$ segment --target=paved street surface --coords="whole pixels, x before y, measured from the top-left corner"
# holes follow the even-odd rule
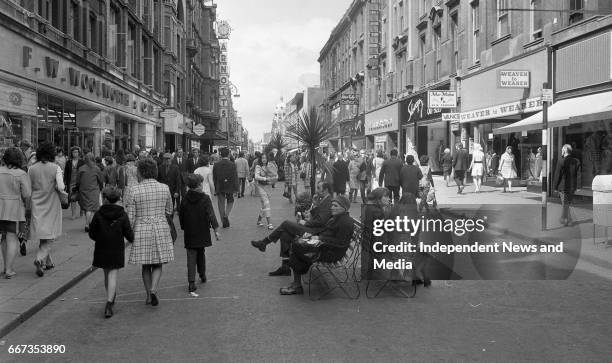
[[[263,237],[267,231],[255,225],[259,203],[257,198],[237,199],[230,229],[222,230],[222,239],[207,251],[207,284],[199,284],[199,297],[190,297],[187,292],[185,252],[181,233],[175,247],[176,260],[165,266],[159,292],[160,306],[146,306],[139,266],[128,265],[120,272],[115,317],[103,319],[105,297],[102,271],[94,271],[9,333],[0,339],[0,362],[55,361],[84,362],[134,361],[167,362],[192,361],[263,361],[344,361],[348,362],[403,361],[607,361],[612,354],[610,343],[612,314],[609,299],[612,294],[612,249],[593,244],[589,234],[583,241],[578,265],[568,281],[434,281],[430,289],[420,288],[415,299],[401,298],[386,290],[376,299],[349,300],[337,294],[313,303],[307,296],[280,296],[277,289],[289,283],[290,277],[268,277],[266,273],[279,266],[278,245],[270,245],[265,254],[250,246],[249,240]],[[32,305],[38,296],[32,291],[51,289],[49,282],[64,275],[74,278],[90,264],[91,243],[81,231],[82,225],[65,221],[67,236],[58,243],[56,255],[75,255],[74,270],[69,274],[70,259],[40,280],[34,276],[31,251],[27,257],[18,257],[17,279],[0,281],[0,307],[3,315],[20,309],[15,296],[29,291]],[[438,187],[438,202],[502,204],[522,198],[538,204],[537,195],[523,191],[504,195],[485,187],[485,194],[456,196],[454,188]],[[8,346],[17,344],[61,344],[66,346],[66,353],[49,355],[7,354]],[[272,201],[274,225],[292,216],[293,206],[281,197],[282,188],[276,187]],[[528,235],[539,229],[526,226],[524,230],[515,232]],[[354,204],[351,215],[358,216],[359,206]],[[587,230],[593,225],[583,222]],[[39,292],[40,298],[50,295]]]

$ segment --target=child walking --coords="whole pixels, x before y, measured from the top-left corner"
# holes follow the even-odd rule
[[[92,265],[104,270],[104,282],[107,295],[107,301],[105,311],[105,318],[110,318],[113,314],[113,310],[116,294],[118,269],[123,268],[125,259],[125,247],[124,238],[131,242],[134,240],[134,234],[131,227],[128,216],[123,207],[117,204],[121,197],[121,192],[117,189],[112,187],[108,187],[103,190],[102,194],[104,203],[94,215],[90,224],[89,233],[89,237],[95,241],[94,257]]]
[[[213,246],[210,233],[210,228],[214,229],[216,240],[220,239],[218,228],[219,224],[215,215],[210,197],[202,191],[203,176],[195,174],[189,174],[186,179],[186,184],[189,189],[181,202],[179,213],[180,226],[184,231],[184,244],[187,251],[188,291],[194,297],[199,296],[194,292],[198,289],[195,284],[195,275],[196,267],[201,281],[204,284],[207,280],[206,273],[205,247]]]

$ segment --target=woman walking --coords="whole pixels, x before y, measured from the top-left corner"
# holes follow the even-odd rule
[[[470,167],[472,177],[474,181],[475,188],[475,192],[479,193],[481,188],[482,182],[482,178],[486,169],[486,159],[481,146],[479,143],[475,143],[474,148],[472,160]]]
[[[215,195],[215,189],[213,177],[212,168],[210,165],[210,161],[209,156],[205,155],[200,157],[197,164],[197,168],[195,169],[194,174],[201,175],[203,179],[202,186],[202,191],[206,194],[212,199],[212,196]]]
[[[43,142],[39,146],[36,152],[37,160],[28,170],[32,186],[31,205],[32,212],[31,229],[31,238],[41,240],[34,264],[36,267],[36,274],[40,277],[44,276],[44,269],[49,269],[54,268],[50,255],[52,245],[56,238],[60,236],[62,231],[62,212],[59,192],[64,193],[65,186],[61,169],[58,165],[54,163],[55,157],[55,148],[53,144],[49,142]]]
[[[137,174],[139,183],[129,188],[125,193],[124,202],[134,234],[134,242],[131,249],[128,264],[142,264],[142,277],[147,296],[146,303],[157,307],[159,301],[157,295],[157,291],[162,272],[162,265],[174,260],[173,241],[171,235],[167,217],[172,217],[173,211],[172,199],[167,185],[157,182],[157,165],[154,160],[146,158],[137,162]]]
[[[113,310],[116,294],[118,270],[124,267],[125,255],[125,246],[124,238],[131,242],[134,240],[134,234],[130,225],[128,217],[123,207],[117,204],[119,202],[121,195],[120,191],[115,188],[107,187],[102,192],[104,204],[94,215],[90,225],[89,233],[89,237],[95,241],[94,256],[92,266],[103,269],[104,273],[104,284],[107,295],[107,301],[105,309],[105,317],[110,318],[113,314]]]
[[[360,188],[359,173],[360,175],[360,167],[362,163],[362,159],[353,154],[349,155],[350,161],[348,165],[349,177],[349,201],[353,203],[356,202],[358,189]]]
[[[446,186],[449,187],[449,183],[451,179],[452,165],[452,158],[451,153],[449,148],[444,149],[444,153],[441,158],[441,162],[443,174],[443,177],[446,183]]]
[[[289,202],[293,204],[293,196],[297,201],[297,183],[299,179],[299,174],[300,174],[297,154],[290,154],[287,158],[285,164],[285,168],[284,172],[285,176],[285,187],[289,194]]]
[[[85,155],[84,160],[85,164],[78,169],[77,188],[79,195],[79,203],[81,210],[85,212],[85,232],[89,232],[89,225],[94,214],[100,207],[100,192],[103,188],[104,184],[104,179],[100,170],[95,161],[94,154],[90,152]]]
[[[78,198],[79,194],[76,188],[77,183],[78,171],[79,169],[84,163],[81,157],[81,149],[75,146],[70,149],[70,159],[67,161],[64,172],[64,184],[68,187],[67,192],[69,193],[69,197],[71,212],[71,220],[74,220],[78,218],[77,212],[78,204]]]
[[[265,216],[267,222],[267,226],[269,230],[275,229],[271,222],[271,209],[268,186],[276,180],[272,177],[268,177],[268,157],[263,153],[256,162],[254,177],[256,184],[257,192],[259,196],[261,204],[261,209],[258,217],[257,224],[259,226],[264,226],[262,220]]]
[[[16,273],[13,268],[13,264],[18,248],[18,239],[17,235],[20,223],[25,223],[26,208],[29,208],[29,202],[31,195],[31,183],[27,173],[21,169],[23,163],[22,158],[22,152],[14,146],[4,151],[0,165],[0,232],[1,238],[0,243],[3,259],[3,269],[2,273],[6,279],[12,278]]]
[[[514,157],[511,146],[507,146],[506,151],[501,157],[498,170],[501,175],[507,182],[508,191],[512,193],[512,179],[517,178],[517,171]],[[506,191],[506,185],[504,185],[503,190],[504,194]]]

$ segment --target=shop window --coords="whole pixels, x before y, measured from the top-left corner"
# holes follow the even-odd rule
[[[498,39],[510,33],[510,17],[508,9],[508,0],[497,0],[497,29]]]
[[[63,116],[63,123],[65,128],[76,128],[76,104],[72,102],[64,101]]]
[[[37,117],[39,122],[46,122],[47,118],[47,95],[45,94],[39,94],[38,96]]]
[[[63,125],[63,100],[52,96],[48,96],[47,103],[47,118],[46,122],[53,124],[59,125]]]
[[[569,23],[572,24],[581,21],[584,17],[584,0],[569,0],[569,11],[570,9],[569,18]]]

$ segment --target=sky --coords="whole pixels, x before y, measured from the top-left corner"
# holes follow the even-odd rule
[[[232,30],[228,44],[228,59],[230,71],[230,80],[236,87],[241,97],[234,98],[234,104],[251,139],[256,142],[263,138],[263,132],[270,132],[275,106],[280,103],[281,96],[286,103],[297,93],[307,86],[319,84],[319,65],[317,61],[320,51],[353,0],[217,0],[217,20],[228,20]]]

